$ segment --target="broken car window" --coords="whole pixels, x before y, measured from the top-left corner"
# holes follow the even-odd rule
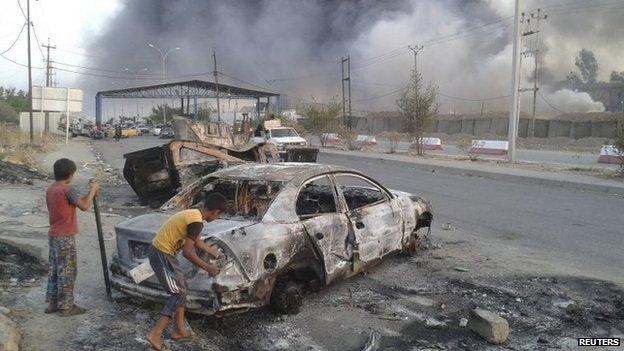
[[[296,207],[297,216],[304,217],[311,216],[319,214],[336,212],[336,203],[330,179],[326,176],[325,176],[306,183],[303,187],[302,187],[297,198]]]
[[[353,210],[385,200],[384,199],[384,195],[380,188],[373,183],[363,178],[351,175],[338,175],[336,178],[340,189],[343,194],[349,210]]]

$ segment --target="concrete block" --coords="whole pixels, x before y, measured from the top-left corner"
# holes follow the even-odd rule
[[[505,136],[508,135],[508,127],[509,123],[508,119],[498,118],[494,118],[496,119],[492,119],[492,125],[490,129],[490,133],[501,136]]]
[[[549,137],[548,136],[549,124],[550,120],[545,120],[537,119],[535,120],[534,129],[534,137],[543,138]]]
[[[474,135],[477,137],[483,136],[490,133],[491,119],[483,118],[478,118],[480,119],[475,119],[474,130]]]
[[[461,133],[462,129],[462,121],[460,120],[452,120],[450,121],[449,122],[449,130],[448,134],[456,134]]]
[[[463,134],[467,134],[474,135],[474,119],[462,119],[461,122],[461,133]]]
[[[469,319],[467,326],[476,333],[483,337],[489,342],[493,344],[501,344],[505,343],[509,334],[509,326],[507,321],[503,318],[494,313],[480,309],[475,309],[470,311]]]
[[[576,122],[572,124],[571,131],[571,138],[578,139],[588,137],[592,136],[591,135],[591,123],[589,122]]]
[[[524,138],[526,138],[528,134],[529,119],[525,118],[521,118],[519,119],[518,128],[518,136]]]
[[[568,121],[551,120],[549,126],[549,130],[548,137],[570,137],[570,134],[572,122]]]
[[[603,121],[599,122],[591,122],[591,136],[599,138],[614,138],[616,135],[617,125],[617,121]]]
[[[450,127],[449,129],[450,121],[448,120],[439,120],[438,124],[438,128],[437,132],[440,133],[451,134],[449,133]]]

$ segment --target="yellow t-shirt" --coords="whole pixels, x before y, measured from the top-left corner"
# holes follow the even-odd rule
[[[189,209],[178,212],[167,220],[161,227],[152,242],[153,246],[162,252],[169,255],[175,256],[182,248],[187,235],[187,226],[192,223],[203,222],[202,213],[197,209]]]

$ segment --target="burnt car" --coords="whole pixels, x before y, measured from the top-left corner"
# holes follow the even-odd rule
[[[163,300],[167,295],[153,275],[137,285],[130,277],[130,271],[147,260],[146,253],[152,239],[159,228],[176,210],[191,207],[208,191],[218,191],[227,198],[227,211],[217,220],[205,225],[201,238],[208,243],[217,246],[222,253],[219,259],[212,261],[221,268],[220,274],[213,278],[198,270],[180,254],[178,258],[188,281],[187,307],[190,312],[220,316],[269,305],[282,313],[297,313],[301,304],[303,291],[315,291],[321,287],[352,276],[394,252],[413,252],[420,240],[418,232],[421,228],[430,228],[433,217],[430,204],[420,197],[403,192],[390,190],[371,178],[357,171],[341,167],[309,163],[278,163],[274,164],[242,164],[217,171],[196,181],[168,201],[159,212],[139,216],[120,223],[116,226],[117,251],[111,265],[111,280],[114,288],[132,296],[154,301]]]

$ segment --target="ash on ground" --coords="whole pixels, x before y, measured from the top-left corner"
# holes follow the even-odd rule
[[[307,295],[301,312],[296,315],[278,315],[266,309],[220,319],[190,314],[188,320],[197,337],[192,343],[175,343],[165,336],[165,342],[169,350],[361,350],[373,330],[381,335],[379,350],[520,350],[575,349],[577,337],[604,337],[621,335],[624,328],[624,290],[615,284],[603,281],[568,277],[513,276],[476,278],[439,266],[429,258],[393,257],[369,273]],[[76,349],[93,350],[121,350],[145,347],[143,338],[158,317],[159,306],[142,304],[133,299],[120,298],[107,313],[93,317],[78,330],[72,344]],[[507,344],[500,346],[491,345],[459,322],[468,316],[469,310],[477,307],[494,312],[509,321],[511,331]]]
[[[44,174],[35,169],[22,165],[8,162],[0,160],[0,183],[4,182],[14,184],[25,184],[32,185],[34,180],[45,180],[49,178]]]

